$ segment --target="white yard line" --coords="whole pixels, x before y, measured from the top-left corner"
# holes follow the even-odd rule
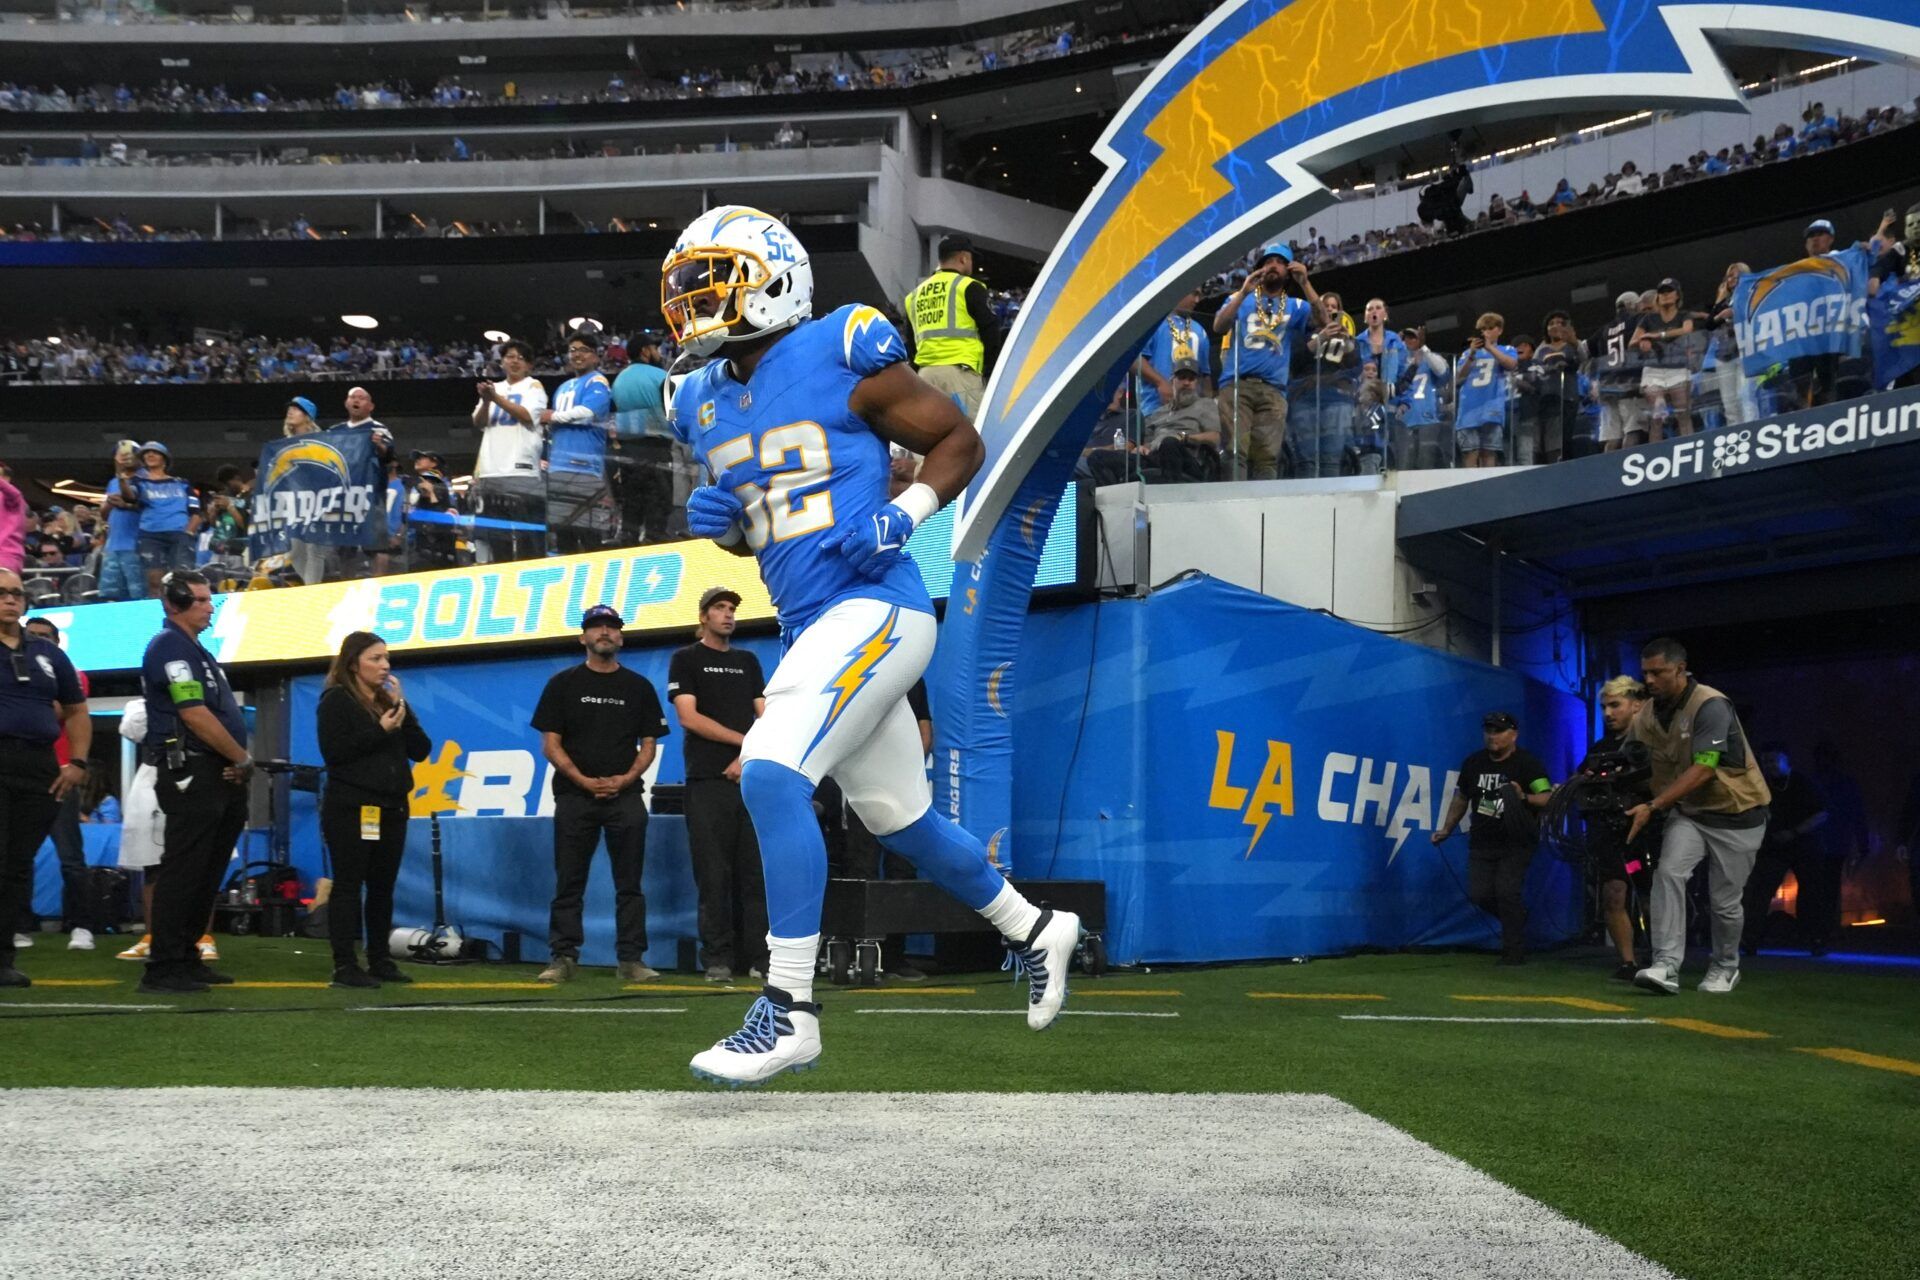
[[[411,1013],[476,1013],[509,1014],[531,1013],[536,1014],[615,1014],[624,1015],[677,1014],[686,1013],[685,1007],[648,1007],[626,1008],[596,1007],[572,1007],[541,1005],[511,1006],[485,1005],[470,1005],[454,1003],[441,1005],[392,1006],[358,1006],[348,1008],[350,1012]]]
[[[470,1280],[576,1280],[583,1275],[840,1280],[1113,1277],[1137,1280],[1298,1276],[1343,1280],[1674,1280],[1663,1268],[1403,1132],[1326,1095],[1045,1093],[565,1092],[274,1088],[0,1090],[0,1185],[7,1186],[0,1274],[118,1280],[208,1271],[233,1280],[364,1280],[369,1276],[444,1275]],[[208,1152],[211,1134],[218,1150],[181,1177],[180,1152]]]
[[[920,1009],[898,1008],[863,1008],[853,1011],[860,1014],[947,1016],[1025,1016],[1025,1010],[995,1010],[932,1008]],[[1175,1012],[1064,1010],[1057,1016],[1131,1018],[1179,1018],[1180,1014]]]

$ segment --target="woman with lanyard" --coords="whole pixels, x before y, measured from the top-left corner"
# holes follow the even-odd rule
[[[31,986],[30,980],[14,968],[13,922],[21,917],[31,890],[33,860],[49,833],[65,793],[85,782],[91,745],[91,722],[76,670],[58,646],[25,634],[20,623],[27,601],[18,572],[0,568],[0,644],[8,664],[0,669],[0,921],[8,927],[0,928],[0,988]],[[53,747],[64,727],[71,747],[70,763],[58,765]]]
[[[321,828],[334,873],[329,915],[334,987],[377,988],[383,982],[410,982],[389,955],[394,888],[404,847],[412,780],[410,761],[426,760],[432,747],[391,671],[386,642],[372,632],[356,631],[347,635],[326,679],[317,714],[317,737],[328,775],[321,805]],[[360,929],[364,891],[367,968],[360,968],[355,952]]]

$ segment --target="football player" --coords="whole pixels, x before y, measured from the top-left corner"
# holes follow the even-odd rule
[[[975,837],[933,810],[917,723],[905,698],[932,656],[937,623],[920,572],[904,548],[910,534],[964,488],[984,458],[980,436],[953,402],[914,373],[900,335],[876,308],[852,305],[813,320],[811,267],[804,247],[780,221],[754,208],[727,206],[707,211],[683,232],[663,267],[662,312],[685,353],[717,357],[681,380],[672,394],[672,423],[712,480],[687,500],[688,530],[755,557],[780,616],[785,652],[767,687],[765,709],[741,746],[741,787],[761,845],[769,915],[767,983],[741,1028],[691,1060],[696,1076],[732,1086],[759,1084],[786,1070],[808,1070],[820,1056],[819,1007],[812,999],[826,871],[826,849],[810,804],[815,787],[830,774],[881,845],[913,862],[922,875],[977,911],[1008,940],[1029,981],[1028,1025],[1038,1031],[1052,1024],[1066,996],[1067,967],[1081,932],[1078,916],[1036,908],[1006,882]],[[925,457],[918,482],[888,501],[889,444]]]

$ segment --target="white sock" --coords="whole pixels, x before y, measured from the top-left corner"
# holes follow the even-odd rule
[[[817,933],[803,938],[781,938],[768,934],[767,939],[770,957],[767,973],[767,985],[785,991],[797,1002],[811,1003],[817,958],[821,935]]]
[[[1017,944],[1024,944],[1040,918],[1041,910],[1028,902],[1010,883],[1005,883],[992,901],[980,910],[980,914],[1004,936]]]

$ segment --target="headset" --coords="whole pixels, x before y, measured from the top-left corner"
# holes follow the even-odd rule
[[[188,570],[176,570],[166,574],[161,581],[161,588],[164,601],[175,611],[184,611],[195,604],[194,586],[211,586],[209,580],[200,572]]]

